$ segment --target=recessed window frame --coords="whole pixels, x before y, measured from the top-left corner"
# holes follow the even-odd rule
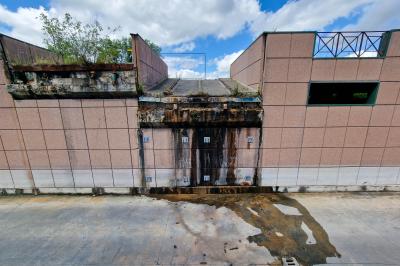
[[[321,81],[310,81],[308,85],[307,100],[307,106],[372,106],[376,105],[376,100],[379,92],[380,82],[379,80],[328,80],[325,80]],[[376,86],[370,97],[371,98],[368,103],[357,104],[355,103],[347,103],[343,104],[337,103],[333,103],[329,104],[325,103],[317,104],[319,103],[309,103],[310,99],[311,85],[318,83],[368,83],[372,83],[376,84]]]

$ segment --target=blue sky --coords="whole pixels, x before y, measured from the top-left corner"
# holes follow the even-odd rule
[[[130,33],[138,33],[162,46],[164,52],[181,52],[206,53],[208,77],[222,77],[229,76],[229,64],[263,31],[334,30],[385,30],[400,27],[400,17],[398,13],[400,6],[400,0],[253,0],[204,0],[198,1],[176,0],[121,0],[107,1],[85,0],[0,0],[0,32],[41,46],[42,35],[40,22],[36,19],[41,12],[54,17],[60,17],[66,12],[70,13],[79,20],[86,22],[100,21],[104,25],[113,27],[121,25],[121,30],[116,37],[126,36]],[[170,56],[164,57],[169,65],[170,75],[189,78],[202,77],[204,73],[203,56],[178,55]]]

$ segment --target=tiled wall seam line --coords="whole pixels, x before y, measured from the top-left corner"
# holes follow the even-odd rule
[[[259,61],[263,59],[261,58],[256,59],[254,62],[253,62],[247,65],[239,71],[235,73],[232,74],[232,77],[236,76],[241,73],[248,68],[252,66],[258,62]]]
[[[56,187],[53,171],[50,160],[50,157],[48,151],[46,139],[44,133],[42,119],[39,108],[37,107],[38,117],[39,115],[40,127],[41,128],[40,130],[42,133],[43,138],[45,146],[45,149],[49,166],[50,172],[51,170],[51,174],[53,181],[54,187]],[[37,105],[37,101],[36,104]]]
[[[114,174],[112,160],[111,155],[109,141],[109,131],[107,119],[105,110],[106,108],[103,100],[103,107],[102,105],[103,110],[103,114],[105,118],[106,133],[107,141],[107,145],[108,157],[110,161],[111,170],[111,174],[113,185],[114,188],[115,186]],[[126,110],[126,105],[125,108]],[[129,130],[128,133],[129,135]],[[127,118],[126,119],[127,121]],[[89,152],[90,154],[90,151]]]
[[[14,107],[12,109],[15,111],[18,125],[18,129],[21,130],[21,132],[22,138],[21,136],[22,145],[24,149],[23,151],[25,152],[27,161],[28,163],[28,168],[30,169],[24,169],[28,171],[29,171],[32,182],[33,188],[36,188],[35,180],[34,179],[30,162],[28,154],[26,148],[25,141],[23,137],[21,126],[20,119],[19,121],[19,116],[17,110],[17,106],[16,108],[14,103]],[[10,169],[11,176],[13,176],[13,174]]]
[[[92,164],[91,156],[89,150],[88,138],[87,136],[86,123],[84,118],[84,114],[82,106],[82,101],[80,101],[81,111],[82,116],[83,120],[85,136],[86,140],[86,144],[88,148],[88,155],[90,167],[91,176],[92,176],[93,187],[94,187],[95,189],[96,185],[94,181],[93,169]]]
[[[380,162],[379,166],[380,165],[378,173],[378,176],[376,177],[375,184],[376,185],[378,181],[379,176],[381,171],[383,159],[387,150],[388,146],[387,146],[390,133],[391,129],[391,127],[389,127],[388,133],[386,137],[384,148],[384,149]],[[390,126],[393,122],[395,108],[393,108],[393,113],[392,111]]]
[[[68,157],[68,163],[70,167],[69,167],[70,169],[73,182],[74,188],[76,188],[75,176],[72,167],[70,156],[68,149],[68,147],[66,146],[66,150]],[[58,101],[57,99],[58,103],[58,107],[57,107],[60,114],[61,122],[62,126],[62,130],[65,141],[65,142],[67,146],[66,136],[65,131],[64,121],[62,115],[59,99]],[[50,164],[51,168],[53,167]],[[84,116],[83,119],[84,121]],[[82,103],[81,104],[82,106]]]
[[[279,157],[278,162],[278,166],[277,179],[276,184],[278,184],[279,180],[279,174],[281,166],[281,161],[282,141],[282,137],[280,143]],[[283,112],[283,116],[282,127],[284,124],[284,120],[285,116],[286,106],[284,106]],[[292,46],[292,33],[290,36],[290,42],[289,51],[291,50]],[[299,161],[298,161],[296,178],[296,182],[297,184],[298,173],[298,169],[300,161]],[[287,71],[286,74],[286,82],[287,82],[289,74],[289,71]],[[290,60],[289,58],[287,65],[287,69],[289,69],[290,64]],[[287,85],[285,83],[285,91],[284,98],[286,101],[286,87]],[[300,158],[298,159],[300,160]]]
[[[128,107],[126,103],[125,109],[126,117],[127,127],[128,137],[129,151],[130,161],[132,177],[132,182],[134,188],[135,186],[135,180],[133,168],[133,159],[132,154],[133,150],[131,144],[131,139],[129,123]],[[137,133],[135,132],[135,136],[137,136]],[[137,115],[137,111],[135,115],[136,117]],[[110,156],[111,154],[111,148],[110,150]],[[134,130],[136,131],[138,130]]]
[[[6,152],[4,149],[4,147],[1,135],[0,136],[0,144],[3,148],[4,155],[5,157],[8,170],[9,171],[11,180],[12,180],[13,186],[15,189],[15,183],[12,175],[11,174],[10,166],[9,163]]]

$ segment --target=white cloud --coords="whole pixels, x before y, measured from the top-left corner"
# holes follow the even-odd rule
[[[138,33],[143,36],[162,46],[175,45],[191,41],[199,37],[214,36],[220,39],[225,39],[233,36],[244,28],[259,12],[259,4],[257,0],[206,0],[198,1],[176,0],[163,1],[155,0],[140,0],[132,1],[128,0],[108,1],[86,0],[50,0],[51,15],[59,17],[68,12],[79,20],[86,22],[97,20],[106,26],[114,27],[120,25],[121,29],[120,35],[126,36],[130,33]],[[34,19],[42,12],[46,12],[45,8],[20,8],[15,12],[8,10],[2,5],[0,12],[0,23],[4,23],[12,27],[11,35],[35,43],[41,42],[40,23]]]
[[[374,1],[384,2],[385,1],[373,0],[325,0],[323,1],[307,0],[292,1],[294,0],[288,2],[278,10],[275,12],[265,12],[259,15],[254,21],[251,26],[251,30],[255,36],[264,31],[291,31],[314,30],[321,30],[332,23],[336,20],[343,17],[347,17],[358,8],[366,4],[372,3]]]
[[[212,60],[212,62],[216,67],[216,71],[211,73],[210,72],[210,76],[215,76],[220,78],[229,77],[230,66],[232,63],[234,61],[242,54],[244,50],[239,50],[241,51],[234,52],[230,54]]]
[[[173,49],[174,52],[180,53],[193,51],[196,46],[194,42],[186,42],[188,43],[184,43]]]
[[[358,19],[356,23],[345,26],[342,30],[384,30],[396,28],[400,28],[400,18],[399,14],[400,6],[400,0],[382,0],[380,1],[374,1],[374,3],[367,5],[362,8],[362,16]]]

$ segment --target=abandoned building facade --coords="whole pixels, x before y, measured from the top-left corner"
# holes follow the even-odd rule
[[[66,193],[90,192],[94,188],[110,191],[128,192],[139,188],[160,188],[234,186],[267,187],[277,191],[399,190],[400,184],[400,30],[382,32],[266,32],[259,36],[231,65],[230,78],[214,80],[189,80],[168,78],[168,68],[162,59],[136,34],[132,35],[132,64],[64,65],[59,57],[44,49],[0,34],[0,190],[11,192],[15,190]],[[46,65],[36,64],[38,58],[46,60]]]

